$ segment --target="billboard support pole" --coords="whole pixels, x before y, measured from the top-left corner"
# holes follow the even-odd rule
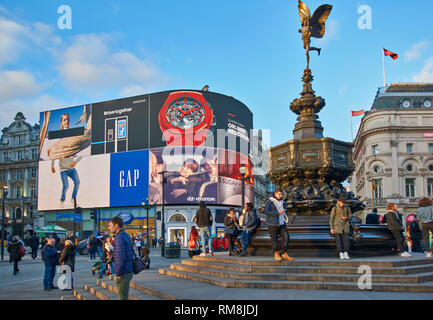
[[[162,186],[162,205],[161,224],[161,232],[162,236],[161,249],[161,257],[165,257],[165,208],[164,204],[165,202],[164,191],[164,187],[166,182],[165,173],[168,173],[165,170],[158,173],[162,175],[162,182],[161,180]]]

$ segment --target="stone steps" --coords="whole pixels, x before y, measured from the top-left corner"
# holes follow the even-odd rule
[[[76,290],[73,291],[73,296],[62,296],[60,300],[119,300],[117,286],[112,275],[107,278],[99,279],[93,284],[88,284],[84,285],[84,289]],[[172,296],[144,286],[135,282],[131,281],[129,292],[129,300],[175,300],[178,299]]]
[[[358,291],[360,290],[356,281],[352,282],[330,282],[308,281],[271,281],[249,280],[236,280],[212,276],[197,274],[188,272],[169,269],[159,269],[160,274],[179,278],[202,282],[227,288],[244,288],[277,289],[300,290],[343,290]],[[377,283],[373,282],[371,290],[377,291],[396,292],[433,292],[433,282],[429,282],[422,285],[418,284],[384,283]]]
[[[279,289],[316,290],[352,290],[359,291],[358,280],[366,277],[362,269],[358,272],[359,266],[369,266],[371,270],[372,291],[407,292],[433,292],[433,259],[428,259],[420,256],[407,259],[400,257],[395,257],[345,260],[333,259],[317,259],[297,258],[292,261],[276,261],[271,258],[263,257],[205,256],[194,256],[193,259],[183,259],[181,263],[171,264],[169,268],[159,270],[159,274],[206,283],[227,288],[256,288]]]
[[[232,263],[213,262],[194,260],[181,260],[182,265],[193,266],[204,268],[220,270],[230,270],[235,272],[252,273],[288,273],[292,274],[301,273],[319,273],[342,274],[357,274],[359,266],[354,267],[348,266],[333,267],[323,266],[317,266],[293,265],[289,264],[277,266],[278,265],[268,266],[260,266],[240,265]],[[414,266],[392,267],[387,268],[377,267],[372,269],[372,274],[383,275],[404,275],[433,272],[433,263],[419,266]]]
[[[331,259],[323,259],[315,261],[314,259],[305,259],[299,258],[292,261],[276,261],[268,257],[251,257],[241,258],[234,256],[194,256],[192,260],[195,261],[202,261],[224,263],[252,266],[284,266],[333,267],[358,267],[362,265],[368,265],[373,268],[375,267],[389,268],[428,265],[433,265],[433,259],[424,258],[420,259],[395,257],[392,261],[379,260],[375,259],[369,260],[362,259],[340,260],[339,258]]]
[[[276,281],[302,281],[335,282],[357,282],[361,275],[357,270],[352,270],[351,274],[345,273],[341,274],[337,272],[331,273],[327,270],[323,273],[314,273],[305,268],[303,273],[296,273],[292,274],[288,273],[260,273],[254,272],[250,273],[244,272],[237,272],[232,269],[227,269],[225,271],[214,269],[190,266],[179,264],[173,264],[169,267],[173,270],[182,271],[197,274],[236,280],[253,280]],[[412,276],[390,275],[372,275],[372,282],[389,283],[393,283],[397,282],[404,283],[420,283],[433,281],[433,273],[425,273]]]

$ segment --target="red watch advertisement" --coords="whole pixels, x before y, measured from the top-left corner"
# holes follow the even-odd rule
[[[213,122],[214,116],[212,109],[201,93],[189,91],[179,91],[170,93],[163,105],[159,113],[158,117],[160,128],[166,140],[168,146],[202,146],[206,139],[207,134]]]

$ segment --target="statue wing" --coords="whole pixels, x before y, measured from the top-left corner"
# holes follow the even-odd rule
[[[316,9],[311,19],[310,25],[312,30],[311,35],[312,37],[321,38],[324,36],[325,32],[325,23],[332,9],[332,5],[330,5],[324,4],[326,5],[322,5]]]
[[[305,18],[308,19],[310,18],[310,13],[309,9],[305,3],[300,0],[298,2],[298,4],[299,14],[301,22],[303,22]]]

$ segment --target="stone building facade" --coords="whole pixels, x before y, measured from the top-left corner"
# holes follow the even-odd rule
[[[8,194],[5,200],[5,209],[8,232],[21,235],[31,227],[37,229],[39,220],[37,209],[37,183],[38,173],[39,141],[39,124],[31,125],[25,121],[26,119],[22,113],[18,112],[15,117],[13,122],[2,130],[0,149],[0,187],[8,186]]]
[[[370,111],[364,114],[354,142],[353,157],[355,165],[355,169],[349,180],[352,189],[367,205],[367,211],[371,210],[373,206],[378,208],[379,213],[384,213],[388,202],[392,201],[399,203],[400,211],[407,216],[416,210],[419,199],[424,196],[433,197],[433,83],[396,83],[378,91]]]

